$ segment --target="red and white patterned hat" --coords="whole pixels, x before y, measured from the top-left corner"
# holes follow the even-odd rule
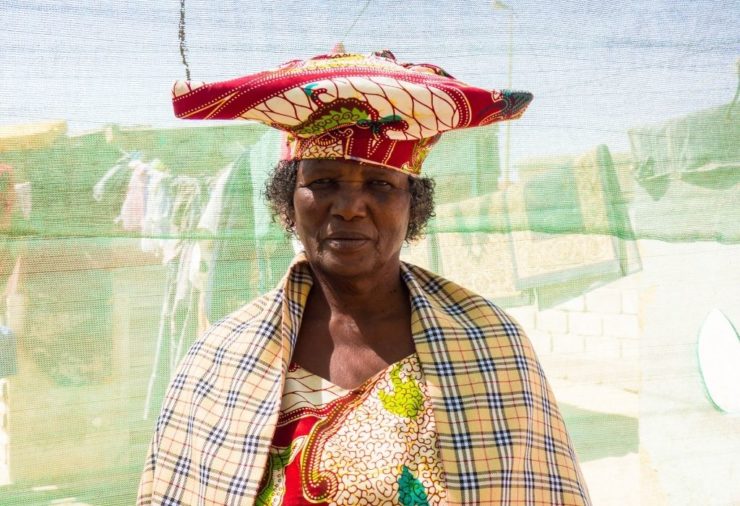
[[[255,120],[287,132],[287,159],[347,159],[379,165],[417,176],[428,151],[444,131],[479,126],[520,117],[532,99],[529,92],[489,90],[475,87],[455,79],[439,67],[429,64],[399,64],[388,50],[367,55],[345,53],[322,55],[304,61],[294,60],[276,69],[227,81],[212,83],[177,81],[173,88],[173,106],[177,117],[188,119],[232,119]]]

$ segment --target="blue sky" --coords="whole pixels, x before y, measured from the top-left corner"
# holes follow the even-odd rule
[[[193,79],[211,81],[235,77],[274,66],[286,60],[325,52],[341,39],[349,50],[364,52],[381,48],[392,49],[400,61],[435,62],[460,79],[485,87],[507,87],[510,21],[512,25],[512,88],[530,90],[536,97],[526,116],[512,126],[512,159],[516,161],[531,156],[582,152],[604,142],[614,151],[628,151],[627,129],[730,102],[737,86],[740,51],[740,10],[736,1],[629,1],[625,2],[509,0],[511,11],[493,8],[489,1],[406,1],[372,0],[349,32],[366,1],[264,1],[254,2],[186,0],[186,33]],[[179,1],[0,1],[0,62],[0,125],[59,119],[68,120],[72,132],[92,130],[107,124],[169,126],[179,123],[172,118],[169,96],[172,80],[184,77],[177,41]]]

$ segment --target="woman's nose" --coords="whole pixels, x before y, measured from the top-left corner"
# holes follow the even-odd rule
[[[332,213],[342,218],[347,221],[360,217],[364,217],[367,212],[367,194],[362,184],[344,183],[338,189],[334,197],[332,204]]]

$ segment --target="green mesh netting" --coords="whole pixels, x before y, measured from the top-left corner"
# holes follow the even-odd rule
[[[389,47],[401,61],[432,61],[459,78],[481,86],[522,88],[536,95],[530,110],[517,122],[446,134],[425,163],[426,174],[437,180],[437,210],[424,240],[404,247],[403,259],[429,268],[488,297],[511,312],[527,330],[561,404],[595,504],[740,504],[740,426],[732,415],[740,400],[740,344],[734,331],[740,323],[740,107],[737,103],[740,12],[734,2],[535,2],[313,2],[212,3],[187,0],[187,58],[195,79],[214,81],[251,73],[291,59],[327,52],[338,40],[358,53]],[[261,194],[268,173],[279,157],[279,135],[261,124],[189,123],[172,120],[169,102],[170,81],[184,76],[178,40],[179,4],[138,2],[0,2],[0,259],[0,504],[133,504],[146,450],[165,389],[179,360],[208,325],[279,283],[297,247],[271,218]],[[704,325],[711,311],[718,310],[726,325]],[[709,343],[697,355],[698,335]]]

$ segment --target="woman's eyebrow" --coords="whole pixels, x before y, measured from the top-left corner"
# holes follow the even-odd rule
[[[313,180],[321,178],[332,177],[332,174],[324,171],[320,171],[313,171],[305,172],[299,174],[297,180],[300,181]]]
[[[329,167],[323,166],[316,166],[312,167],[303,167],[302,173],[305,175],[309,175],[313,176],[317,175],[334,174],[338,172],[336,168]]]

